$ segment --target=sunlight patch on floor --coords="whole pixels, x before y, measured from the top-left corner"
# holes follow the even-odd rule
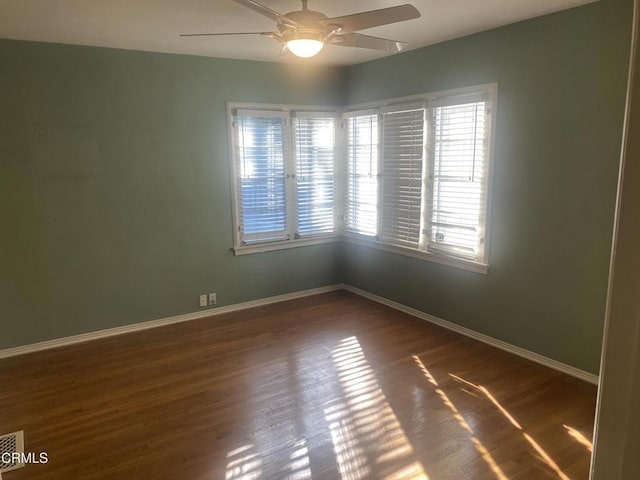
[[[499,480],[509,480],[486,448],[475,435],[474,431],[445,393],[417,355],[413,355],[414,361],[429,382],[436,388],[436,392],[439,396],[444,404],[451,410],[455,419],[457,420],[461,427],[469,432],[472,443],[489,467]]]
[[[332,353],[333,360],[344,396],[341,401],[331,402],[324,410],[331,434],[337,463],[342,480],[362,480],[374,477],[391,480],[404,479],[429,479],[421,463],[414,458],[414,450],[397,418],[382,391],[356,337],[350,337],[341,341]]]
[[[562,425],[567,431],[567,433],[579,443],[587,448],[588,451],[591,452],[593,451],[593,442],[588,439],[580,432],[574,428],[567,425]]]
[[[290,460],[288,468],[288,473],[285,478],[288,480],[309,480],[312,478],[311,474],[308,447],[306,445],[306,441],[303,439],[296,442],[293,447],[293,450],[290,456]]]
[[[542,459],[558,476],[561,480],[570,480],[568,476],[564,473],[556,463],[535,439],[525,432],[521,425],[513,417],[490,392],[490,391],[483,386],[476,385],[455,375],[450,373],[449,375],[455,380],[465,384],[484,394],[487,399],[497,408],[514,427],[521,431],[523,436],[534,449]]]
[[[249,480],[258,479],[261,474],[261,461],[259,457],[255,452],[255,448],[252,444],[248,444],[230,451],[227,455],[227,462],[225,480]]]

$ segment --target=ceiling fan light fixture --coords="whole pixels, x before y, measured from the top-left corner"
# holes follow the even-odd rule
[[[322,41],[315,39],[301,38],[290,40],[286,42],[287,48],[295,55],[302,58],[309,58],[314,56],[319,53],[322,49],[324,45]]]

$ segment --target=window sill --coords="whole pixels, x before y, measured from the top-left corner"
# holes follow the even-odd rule
[[[354,244],[368,247],[414,258],[424,261],[436,263],[473,272],[487,275],[489,266],[480,262],[430,253],[402,247],[385,244],[372,239],[357,235],[351,234],[343,234],[285,241],[241,246],[232,249],[235,256],[280,250],[315,245],[337,242],[341,240]]]
[[[235,256],[272,251],[315,245],[330,243],[338,241],[341,238],[335,234],[330,236],[324,236],[302,239],[289,240],[270,243],[264,243],[235,247],[232,249]]]
[[[402,247],[385,244],[372,239],[351,234],[346,234],[341,238],[345,241],[354,244],[373,248],[426,261],[440,264],[473,272],[483,274],[488,274],[489,265],[469,260],[430,253]]]

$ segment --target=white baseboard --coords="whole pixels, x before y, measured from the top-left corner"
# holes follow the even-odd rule
[[[176,323],[199,319],[250,308],[338,290],[345,290],[406,313],[421,319],[511,353],[593,384],[598,384],[598,376],[571,366],[469,329],[388,299],[349,285],[338,284],[311,289],[225,306],[144,322],[66,337],[7,349],[0,350],[0,359],[16,356],[89,341]]]
[[[599,380],[598,376],[588,372],[516,346],[447,321],[399,303],[355,287],[348,285],[344,285],[343,289],[363,297],[385,305],[463,335],[508,352],[590,383],[597,385]]]
[[[344,289],[344,285],[338,284],[284,294],[266,298],[220,307],[149,321],[91,332],[12,348],[0,350],[0,359],[16,356],[89,341],[157,327],[177,323],[204,318],[254,307],[261,306],[323,293]]]

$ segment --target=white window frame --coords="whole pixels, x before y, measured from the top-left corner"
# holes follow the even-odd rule
[[[341,108],[330,106],[288,105],[227,102],[228,137],[230,152],[230,165],[234,254],[239,255],[327,243],[341,240],[423,260],[484,274],[489,272],[488,256],[490,240],[493,158],[497,121],[498,82],[480,85],[351,105]],[[424,250],[422,245],[417,249],[385,243],[379,240],[381,219],[381,198],[382,181],[378,178],[378,237],[373,237],[344,230],[347,166],[347,137],[346,121],[347,117],[367,112],[377,112],[379,118],[378,129],[382,128],[381,117],[383,113],[409,107],[432,107],[453,97],[477,98],[478,94],[486,96],[490,108],[486,150],[486,184],[485,201],[481,211],[484,222],[482,259],[474,260]],[[334,193],[336,231],[331,234],[320,234],[305,238],[295,239],[292,230],[290,240],[242,246],[239,229],[240,223],[238,203],[236,148],[233,122],[236,110],[252,110],[262,113],[271,111],[278,115],[287,114],[289,118],[286,149],[291,159],[286,159],[295,171],[296,164],[293,149],[293,119],[295,115],[324,114],[336,117],[336,137],[335,141],[336,155]],[[288,216],[290,229],[294,227],[297,220],[295,200],[290,197]],[[379,144],[378,155],[378,176],[382,170],[382,148]],[[379,131],[379,143],[383,140]]]
[[[334,177],[337,181],[340,163],[338,141],[339,134],[338,115],[338,107],[324,106],[266,104],[234,102],[226,103],[232,201],[233,251],[235,255],[242,255],[333,242],[339,239],[341,231],[341,226],[339,222],[339,201],[341,194],[338,180],[334,186],[334,202],[335,231],[330,234],[317,234],[303,238],[295,238],[295,227],[297,223],[297,207],[295,199],[295,187],[290,180],[286,184],[287,198],[287,225],[289,232],[289,239],[251,244],[243,244],[240,230],[241,226],[239,201],[237,160],[236,155],[237,149],[235,131],[235,117],[238,111],[257,115],[268,116],[286,117],[284,141],[285,159],[285,170],[289,170],[295,179],[296,163],[294,148],[293,127],[294,116],[311,116],[315,115],[332,117],[336,119],[336,158],[334,166]]]

